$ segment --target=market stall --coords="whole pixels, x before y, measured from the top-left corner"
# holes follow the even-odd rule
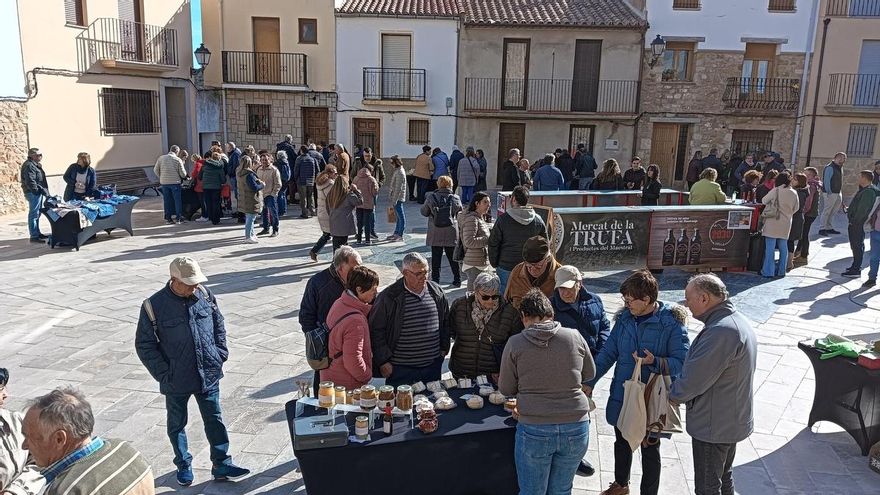
[[[52,232],[48,242],[51,248],[61,244],[75,247],[77,251],[85,243],[101,231],[105,231],[108,235],[115,229],[120,228],[133,235],[132,221],[131,217],[134,206],[139,200],[138,196],[114,195],[98,200],[64,202],[57,198],[49,198],[41,213],[49,220]]]
[[[748,206],[734,205],[682,206],[579,208],[553,208],[554,233],[552,243],[557,261],[566,264],[572,264],[584,271],[600,271],[642,268],[723,269],[740,270],[746,268],[751,233],[755,227],[754,209]]]
[[[559,208],[633,206],[641,206],[640,191],[582,191],[566,190],[564,191],[531,191],[529,199],[530,204]],[[689,193],[670,189],[662,189],[658,203],[660,205],[688,205],[688,199]],[[497,205],[499,214],[505,211],[512,192],[508,191],[498,192]]]
[[[365,443],[350,441],[345,446],[297,450],[295,424],[297,419],[326,414],[328,410],[290,400],[285,406],[288,426],[306,489],[310,495],[336,495],[346,493],[418,493],[422,495],[447,495],[512,494],[518,491],[514,455],[515,421],[502,405],[493,405],[487,399],[481,409],[469,409],[461,397],[466,394],[477,394],[476,389],[453,389],[446,391],[457,405],[451,410],[436,411],[438,422],[436,431],[426,434],[411,425],[406,417],[396,416],[391,435],[384,434],[381,419],[369,430],[370,440]],[[365,413],[341,413],[349,434],[355,433],[356,417]]]

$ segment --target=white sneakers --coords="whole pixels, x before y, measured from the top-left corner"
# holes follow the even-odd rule
[[[258,244],[259,242],[259,240],[255,237],[249,237],[251,238],[246,238],[244,242],[248,244]]]
[[[209,219],[204,217],[200,217],[196,219],[195,222],[199,223],[208,222],[209,220]]]

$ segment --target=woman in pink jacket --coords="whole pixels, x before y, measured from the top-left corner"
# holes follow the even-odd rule
[[[328,354],[332,360],[329,368],[320,371],[320,381],[332,381],[336,385],[343,385],[350,391],[369,383],[372,377],[372,354],[368,321],[368,317],[372,304],[376,297],[379,279],[375,271],[363,266],[357,266],[350,271],[345,284],[346,289],[341,296],[332,306],[328,314],[326,322],[330,329]]]

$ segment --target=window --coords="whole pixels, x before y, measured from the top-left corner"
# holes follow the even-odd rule
[[[673,9],[700,9],[701,5],[700,0],[673,0]]]
[[[65,19],[67,25],[86,26],[85,17],[85,0],[64,0]]]
[[[158,100],[158,93],[153,91],[110,88],[105,88],[99,92],[100,114],[102,118],[100,131],[104,134],[136,134],[159,133]]]
[[[248,134],[254,134],[267,135],[271,133],[270,116],[270,105],[255,105],[247,104],[248,126]]]
[[[528,90],[528,78],[530,43],[530,39],[504,39],[503,50],[502,71],[503,75],[502,84],[502,109],[516,109],[525,110]]]
[[[763,152],[772,150],[773,135],[773,131],[757,130],[733,130],[732,135],[732,144],[730,149],[733,153],[744,157],[747,153],[751,152],[755,153],[757,160]]]
[[[775,12],[796,12],[796,0],[769,0],[769,5],[768,10]]]
[[[317,19],[313,19],[299,18],[299,43],[317,44]]]
[[[407,140],[408,144],[419,145],[425,145],[429,143],[429,120],[411,119],[408,123],[408,138]]]
[[[692,78],[693,54],[695,47],[695,43],[687,42],[668,42],[662,58],[663,66],[662,77],[662,81],[690,81]]]
[[[869,157],[873,156],[878,125],[874,124],[850,124],[847,146],[847,155],[855,157]]]

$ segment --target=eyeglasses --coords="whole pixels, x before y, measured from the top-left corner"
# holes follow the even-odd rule
[[[527,268],[541,268],[545,267],[547,262],[550,258],[546,258],[536,263],[526,262],[525,263],[525,264]]]
[[[429,272],[429,270],[425,269],[427,270],[422,270],[417,272],[415,271],[407,270],[403,270],[406,272],[417,277],[426,277]]]
[[[500,294],[490,295],[481,294],[480,296],[483,301],[493,300],[497,300],[500,298]]]

